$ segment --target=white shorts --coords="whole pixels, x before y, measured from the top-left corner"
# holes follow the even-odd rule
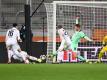
[[[20,47],[16,41],[13,41],[10,40],[6,41],[6,46],[12,46],[12,50],[16,50],[20,49]]]
[[[6,45],[13,45],[17,43],[17,41],[13,39],[9,38],[10,39],[6,40]]]
[[[70,42],[66,43],[66,45],[67,49],[71,50],[72,49],[71,46],[71,42]]]

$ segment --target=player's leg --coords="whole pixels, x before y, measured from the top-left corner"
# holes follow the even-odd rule
[[[6,41],[6,47],[8,55],[8,63],[11,63],[11,59],[12,55],[11,51],[12,49],[11,43],[8,39],[8,41]]]
[[[42,60],[32,56],[29,56],[29,59],[33,61],[36,61],[41,63],[42,61]]]
[[[14,60],[20,60],[18,61],[23,62],[23,59],[22,58],[17,56],[18,55],[14,55],[12,56]]]
[[[42,61],[42,60],[33,56],[28,55],[27,52],[23,51],[21,51],[22,56],[29,60],[36,61],[41,63]]]
[[[81,60],[82,61],[86,61],[87,62],[85,58],[79,55],[77,55],[77,58]]]
[[[20,55],[21,51],[20,47],[17,43],[12,45],[12,49],[14,53],[14,55],[18,56],[19,57],[23,57]]]
[[[26,52],[25,53],[22,51],[20,52],[21,54],[22,55],[18,54],[18,56],[15,54],[13,55],[13,59],[18,60],[21,62],[24,62],[25,64],[29,64],[29,60],[28,60]],[[19,55],[21,56],[23,57],[19,57]],[[23,59],[24,57],[25,61]]]
[[[107,52],[107,46],[104,46],[99,53],[98,58],[98,62],[101,62],[101,59],[104,53]]]
[[[38,59],[35,57],[31,56],[26,53],[28,52],[22,51],[21,50],[21,54],[23,54],[23,56],[31,60],[36,61]]]
[[[29,60],[27,58],[25,62],[23,60],[22,58],[15,55],[13,55],[13,59],[18,60],[21,62],[23,62],[26,64],[29,64]]]
[[[78,55],[77,50],[77,46],[73,46],[72,44],[71,49],[72,47],[72,53],[75,54],[74,56],[82,61],[86,61],[87,62],[85,58],[80,55]]]
[[[28,55],[27,52],[23,51],[21,51],[21,54],[27,59],[34,61],[42,62],[42,60],[32,56]]]
[[[60,63],[62,61],[63,57],[63,52],[65,41],[66,40],[62,40],[62,41],[59,48],[58,47],[57,54],[57,62]]]
[[[14,44],[12,47],[14,54],[20,58],[22,58],[25,63],[26,63],[26,56],[25,58],[21,52],[21,49],[19,45],[18,44]]]
[[[74,58],[77,58],[77,48],[75,51],[74,48],[71,44],[71,41],[67,43],[67,45],[66,49],[68,49],[70,53],[69,52],[70,56],[72,54]]]
[[[58,63],[62,62],[63,56],[63,51],[58,51],[57,54],[57,61]]]
[[[58,51],[57,57],[57,61],[58,63],[62,62],[63,58],[63,51]]]
[[[88,60],[86,60],[83,56],[79,55],[78,54],[77,52],[77,58],[81,60],[82,61],[88,62]]]
[[[13,54],[13,51],[11,50],[11,46],[7,46],[8,58],[8,63],[11,63],[11,58]]]
[[[23,51],[21,51],[21,54],[27,59],[34,61],[42,62],[42,60],[32,56],[28,55],[27,52]]]
[[[11,49],[7,49],[8,53],[8,63],[11,63],[11,58],[13,54],[13,51]]]

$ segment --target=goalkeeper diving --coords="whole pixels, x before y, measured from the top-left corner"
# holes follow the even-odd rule
[[[87,60],[83,57],[79,55],[78,56],[77,50],[78,44],[81,38],[83,38],[87,40],[92,42],[93,40],[86,36],[86,35],[81,29],[80,25],[78,24],[75,25],[75,30],[74,35],[73,33],[71,40],[70,37],[63,27],[61,25],[57,27],[58,29],[58,33],[60,37],[61,41],[61,43],[57,51],[58,52],[57,57],[57,62],[60,62],[63,58],[63,54],[62,53],[64,49],[65,43],[66,45],[69,51],[70,50],[73,52],[71,53],[76,55],[74,56],[82,61],[86,61],[87,63]]]

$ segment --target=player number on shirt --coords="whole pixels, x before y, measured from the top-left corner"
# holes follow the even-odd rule
[[[13,36],[13,32],[15,31],[11,30],[10,30],[8,34],[9,37],[12,37]]]

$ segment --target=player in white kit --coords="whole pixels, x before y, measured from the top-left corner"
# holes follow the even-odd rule
[[[24,56],[26,60],[26,64],[29,64],[31,62],[28,60],[36,61],[40,63],[42,62],[42,59],[38,58],[37,58],[33,56],[28,55],[27,52],[23,51],[21,51],[22,56]],[[20,57],[13,53],[13,51],[11,51],[11,58],[13,58],[15,60],[19,60],[20,62],[24,62],[22,57]]]
[[[63,57],[63,52],[65,44],[68,50],[71,50],[71,42],[70,37],[63,27],[60,25],[58,27],[57,25],[58,31],[58,33],[60,37],[61,43],[57,51],[58,52],[57,57],[57,62],[61,62]]]
[[[24,61],[26,63],[25,57],[23,57],[22,53],[21,55],[21,50],[19,44],[18,46],[18,42],[19,42],[23,41],[20,39],[20,32],[19,31],[16,23],[14,23],[12,28],[8,30],[6,34],[6,38],[5,41],[8,54],[8,63],[11,63],[11,55],[12,57],[11,51],[13,51],[13,53],[19,57],[21,57]]]

